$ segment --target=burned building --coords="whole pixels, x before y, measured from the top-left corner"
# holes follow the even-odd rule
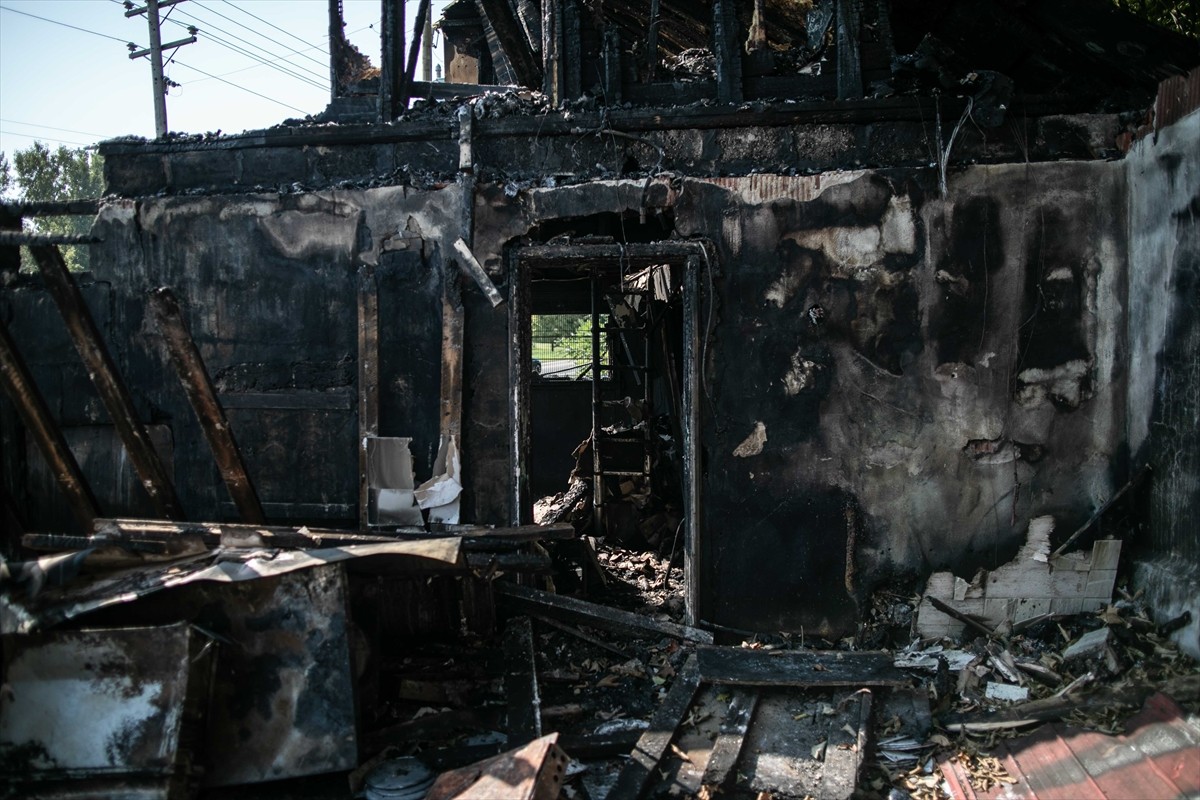
[[[719,632],[796,634],[836,641],[860,631],[873,592],[949,571],[965,580],[1014,560],[1040,518],[1051,550],[1088,550],[1097,539],[1122,538],[1127,565],[1163,620],[1193,612],[1176,641],[1200,655],[1200,448],[1197,441],[1200,126],[1196,40],[1157,30],[1098,2],[908,2],[478,0],[451,4],[443,20],[446,84],[416,81],[403,37],[403,3],[385,2],[382,65],[372,70],[343,38],[338,2],[331,0],[332,98],[325,113],[257,132],[104,142],[107,194],[94,211],[90,275],[57,277],[52,243],[33,242],[42,276],[5,266],[0,321],[42,404],[76,470],[65,476],[14,392],[0,402],[1,469],[11,542],[25,532],[87,537],[94,517],[253,524],[383,534],[405,527],[532,525],[536,500],[561,492],[578,532],[655,549],[683,560],[687,625]],[[973,611],[993,620],[1094,609],[1112,594],[1113,564],[1098,595],[1081,588],[996,592]],[[95,389],[98,362],[110,364],[114,387]],[[1106,528],[1104,513],[1120,502],[1126,523]],[[182,386],[171,356],[193,352]],[[108,352],[81,361],[80,340]],[[209,447],[213,429],[236,434]]]

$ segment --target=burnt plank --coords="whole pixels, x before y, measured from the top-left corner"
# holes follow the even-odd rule
[[[742,79],[740,37],[737,10],[734,0],[714,0],[712,7],[712,45],[716,63],[717,83],[717,100],[723,103],[741,103],[743,90]]]
[[[710,758],[703,775],[702,784],[719,789],[727,784],[734,773],[759,697],[758,691],[747,688],[739,688],[735,690],[725,717],[721,724]]]
[[[536,88],[542,84],[541,65],[528,40],[513,8],[507,0],[477,0],[477,6],[495,34],[495,43],[504,53],[515,74],[516,82],[525,87]]]
[[[701,677],[705,682],[732,685],[767,686],[899,686],[910,683],[910,677],[893,665],[891,654],[878,651],[770,651],[711,646],[699,648],[697,653]]]
[[[369,523],[370,492],[367,456],[367,439],[378,435],[380,399],[379,374],[379,362],[378,288],[374,272],[369,266],[362,266],[358,275],[357,315],[358,319],[358,386],[359,442],[359,528],[366,531]]]
[[[631,653],[600,638],[578,628],[542,615],[533,614],[533,618],[544,624],[613,653],[626,660],[632,657]]]
[[[496,583],[495,592],[506,598],[511,605],[526,612],[559,619],[564,621],[584,624],[637,638],[666,636],[681,640],[708,644],[712,642],[712,635],[706,631],[672,623],[656,620],[629,612],[508,583]]]
[[[145,427],[137,417],[132,396],[119,375],[92,316],[57,247],[40,245],[30,247],[48,290],[59,309],[72,339],[99,395],[113,421],[141,483],[158,512],[167,519],[182,519],[184,515],[173,485]]]
[[[91,531],[94,519],[100,514],[96,500],[50,411],[9,334],[4,323],[0,319],[0,381],[20,415],[23,423],[33,437],[62,490],[71,513],[84,531]]]
[[[655,712],[646,731],[642,733],[630,756],[630,760],[620,774],[610,793],[613,798],[636,798],[641,796],[654,775],[697,691],[701,680],[695,655],[691,655],[684,664],[661,706]]]
[[[504,682],[508,713],[508,747],[517,747],[541,736],[541,704],[533,645],[532,624],[529,617],[524,616],[511,619],[506,628],[503,643],[505,666]]]
[[[829,727],[821,786],[820,797],[826,800],[850,800],[857,786],[869,732],[872,697],[870,690],[863,689],[853,695],[844,702],[844,706],[831,722]]]
[[[837,0],[836,33],[837,95],[839,100],[856,99],[863,97],[863,86],[860,49],[860,32],[862,13],[862,0]]]
[[[404,89],[405,41],[405,0],[383,0],[381,26],[381,58],[379,92],[379,121],[384,123],[393,121],[403,110],[400,99]]]
[[[183,388],[213,453],[220,473],[243,521],[258,524],[265,523],[264,511],[247,471],[231,427],[227,419],[201,355],[189,331],[177,299],[169,288],[162,287],[150,293],[150,305]]]

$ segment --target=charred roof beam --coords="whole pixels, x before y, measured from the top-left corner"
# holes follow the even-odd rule
[[[542,83],[542,68],[539,57],[526,36],[522,23],[507,0],[476,0],[477,6],[481,15],[494,31],[496,41],[511,65],[517,83],[527,87],[539,87]]]

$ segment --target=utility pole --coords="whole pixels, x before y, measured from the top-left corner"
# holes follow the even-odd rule
[[[162,55],[163,51],[176,48],[197,41],[196,34],[198,30],[194,27],[187,28],[190,34],[188,38],[164,44],[161,40],[159,9],[177,4],[186,0],[147,0],[147,5],[142,7],[134,7],[133,3],[126,0],[125,4],[127,18],[146,14],[149,28],[150,48],[138,50],[131,42],[128,46],[130,50],[129,59],[134,59],[148,56],[151,62],[156,130],[157,139],[164,137],[168,131],[166,108],[166,94],[169,82],[164,78]]]

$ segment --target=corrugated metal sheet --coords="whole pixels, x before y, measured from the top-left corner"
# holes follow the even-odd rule
[[[1185,76],[1172,77],[1160,83],[1155,103],[1154,124],[1156,131],[1165,127],[1180,119],[1200,107],[1200,67],[1197,67]]]
[[[1110,736],[1054,724],[1043,726],[1029,736],[1005,741],[994,752],[1017,783],[996,785],[987,791],[975,791],[961,763],[945,760],[939,766],[953,797],[967,800],[1159,800],[1200,796],[1200,727],[1195,717],[1186,715],[1172,699],[1160,693],[1151,697],[1140,712],[1127,723],[1125,735]]]

